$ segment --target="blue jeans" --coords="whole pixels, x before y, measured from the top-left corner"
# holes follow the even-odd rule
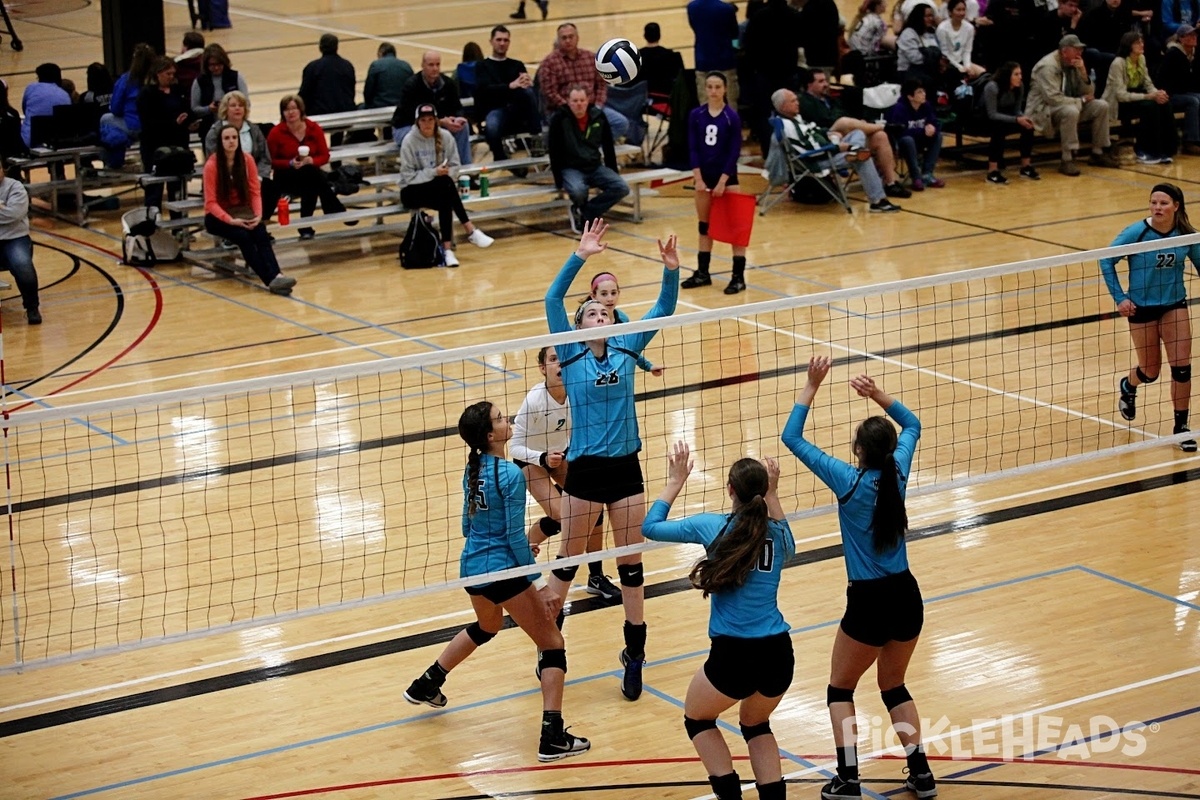
[[[452,132],[457,146],[461,164],[464,165],[472,163],[471,156],[470,138],[471,134],[469,125],[465,125],[457,132]],[[412,129],[413,125],[407,125],[393,130],[393,138],[397,146],[401,145],[406,134]]]
[[[600,108],[606,117],[612,132],[614,140],[619,139],[627,134],[630,126],[629,120],[621,113],[605,106]]]
[[[875,203],[886,198],[883,182],[872,160],[860,161],[856,158],[848,159],[845,153],[840,153],[834,158],[835,165],[840,169],[848,166],[854,169],[858,176],[870,203]],[[865,133],[860,130],[853,130],[844,136],[843,141],[852,146],[863,150],[867,149],[867,139]]]
[[[1185,114],[1183,124],[1183,141],[1188,144],[1200,144],[1200,93],[1191,92],[1170,95],[1170,105],[1173,111],[1183,110]]]
[[[917,136],[903,135],[897,141],[897,145],[907,164],[912,179],[929,177],[934,175],[942,144],[941,133],[939,128],[931,138],[922,134]],[[920,151],[924,152],[923,164],[917,160]]]
[[[0,270],[7,270],[13,275],[23,299],[24,308],[28,311],[39,309],[38,280],[32,257],[32,242],[29,234],[15,238],[0,240]]]
[[[536,134],[541,132],[541,122],[538,114],[536,98],[532,89],[517,89],[510,96],[510,102],[505,106],[489,111],[486,116],[485,137],[495,160],[500,161],[506,158],[503,146],[503,138],[514,133],[525,132]]]
[[[562,170],[562,187],[566,192],[574,205],[582,210],[584,221],[589,221],[600,217],[619,201],[628,195],[631,189],[617,173],[602,165],[589,171],[568,168]],[[600,194],[589,199],[589,188],[600,189]]]

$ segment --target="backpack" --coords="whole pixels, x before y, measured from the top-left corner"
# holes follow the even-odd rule
[[[355,194],[359,191],[360,185],[364,183],[362,169],[356,164],[343,164],[336,169],[332,171],[329,177],[330,183],[336,194],[343,196]]]
[[[179,260],[181,251],[179,244],[169,231],[158,230],[159,209],[154,207],[131,209],[122,216],[122,228],[124,234],[122,252],[122,262],[127,265],[136,266],[152,266],[160,262]]]
[[[445,255],[438,227],[430,216],[418,210],[412,213],[405,236],[399,248],[399,257],[402,267],[406,269],[428,268],[445,265]]]
[[[194,153],[188,148],[177,146],[163,146],[156,149],[153,154],[153,174],[160,177],[178,177],[189,176],[193,173],[196,161]]]

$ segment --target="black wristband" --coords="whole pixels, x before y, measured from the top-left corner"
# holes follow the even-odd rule
[[[542,452],[539,457],[539,463],[542,468],[548,470],[549,468],[547,464],[547,452]]]

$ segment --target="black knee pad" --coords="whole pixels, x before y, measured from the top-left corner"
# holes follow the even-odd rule
[[[538,660],[539,674],[546,669],[559,669],[566,673],[567,667],[565,649],[552,649],[538,652]]]
[[[853,703],[854,697],[854,689],[841,689],[828,684],[827,689],[827,705],[831,705],[838,702],[848,702]]]
[[[1173,366],[1170,368],[1172,380],[1176,382],[1185,383],[1190,382],[1191,376],[1191,364],[1177,367]]]
[[[698,231],[701,236],[707,236],[709,231],[709,222],[700,221],[698,224]]]
[[[902,684],[893,688],[881,691],[881,697],[886,707],[889,712],[901,704],[913,700],[905,685]]]
[[[740,725],[741,732],[744,740],[748,742],[758,736],[767,735],[772,733],[769,720],[762,723],[750,726]]]
[[[496,634],[482,629],[478,622],[474,622],[465,629],[468,636],[477,646],[481,646],[492,640]]]
[[[1158,377],[1158,375],[1150,376],[1143,372],[1140,366],[1135,368],[1135,373],[1141,383],[1146,384],[1153,383]]]
[[[644,582],[644,572],[643,565],[639,563],[638,564],[618,565],[619,583],[624,587],[636,588],[642,586]]]
[[[560,522],[548,517],[543,516],[539,520],[538,524],[541,531],[548,539],[560,533],[562,527]]]
[[[695,720],[690,718],[685,715],[684,720],[684,726],[690,740],[694,738],[704,731],[718,728],[716,719],[706,720]]]
[[[552,574],[560,580],[567,583],[572,583],[578,570],[578,565],[573,565],[568,567],[560,567],[552,570]]]

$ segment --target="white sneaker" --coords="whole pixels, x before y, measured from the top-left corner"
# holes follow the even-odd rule
[[[486,248],[490,246],[494,243],[494,238],[487,235],[479,228],[475,228],[467,238],[469,242],[478,247],[482,248]]]
[[[460,263],[457,258],[454,251],[451,249],[444,250],[445,264],[446,267],[458,267]]]

